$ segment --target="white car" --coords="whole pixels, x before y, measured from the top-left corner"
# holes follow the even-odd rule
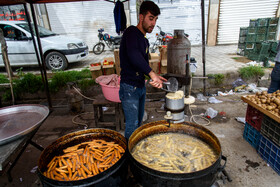
[[[66,69],[69,63],[80,61],[86,58],[89,52],[88,47],[82,40],[70,37],[61,36],[50,31],[42,27],[38,26],[39,33],[41,41],[42,48],[47,68],[51,70],[62,70]],[[30,28],[27,22],[19,21],[0,21],[0,28],[2,29],[8,48],[8,56],[11,66],[18,66],[18,67],[34,65],[38,65],[38,63],[30,31]],[[0,67],[4,67],[3,59],[0,57]],[[36,36],[35,31],[34,24],[33,27],[34,36]]]

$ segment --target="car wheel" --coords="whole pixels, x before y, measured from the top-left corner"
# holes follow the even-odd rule
[[[93,48],[93,53],[97,55],[101,54],[104,50],[105,46],[104,44],[100,42],[101,43],[97,43]]]
[[[48,69],[53,70],[65,70],[67,68],[68,64],[66,57],[62,54],[58,52],[51,52],[46,56],[45,61],[46,65]]]

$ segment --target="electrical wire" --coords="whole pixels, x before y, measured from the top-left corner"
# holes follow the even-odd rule
[[[188,107],[191,115],[190,120],[191,123],[192,121],[197,124],[199,125],[206,126],[210,125],[211,121],[206,118],[200,115],[193,115],[190,105],[189,103],[188,106]],[[199,117],[206,121],[208,122],[205,124],[200,124],[196,121],[194,117]],[[190,97],[192,85],[192,75],[190,79],[190,84],[189,95]]]
[[[77,115],[72,118],[72,123],[79,125],[84,126],[84,129],[87,129],[88,127],[88,125],[86,123],[78,122],[75,121],[76,118],[81,116],[82,115],[89,114],[93,114],[93,112],[84,112],[82,113]],[[73,86],[74,90],[80,95],[84,98],[92,101],[95,101],[95,99],[90,98],[83,95],[77,88]]]

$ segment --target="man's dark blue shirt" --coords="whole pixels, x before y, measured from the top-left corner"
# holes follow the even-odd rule
[[[149,43],[147,39],[144,35],[138,28],[134,26],[129,26],[125,31],[122,37],[119,53],[120,60],[121,74],[121,82],[124,83],[131,85],[135,87],[141,88],[145,86],[145,79],[144,74],[148,75],[152,69],[150,68],[149,63]]]

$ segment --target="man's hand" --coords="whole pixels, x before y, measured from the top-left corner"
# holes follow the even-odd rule
[[[149,77],[150,76],[152,81],[149,82],[152,86],[158,88],[162,88],[162,83],[167,81],[166,79],[161,76],[158,75],[152,71],[149,73]]]

